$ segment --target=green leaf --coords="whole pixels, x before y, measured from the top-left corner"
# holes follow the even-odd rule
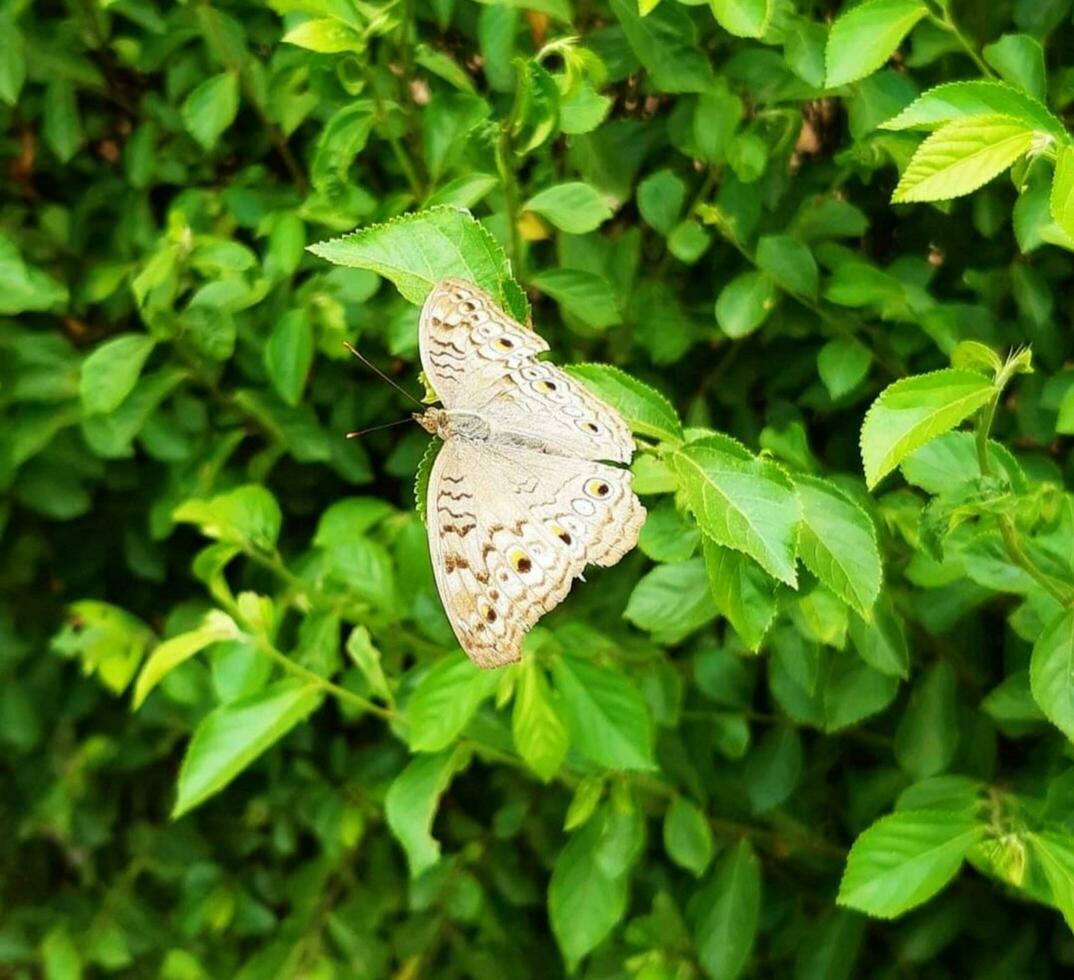
[[[232,125],[238,111],[239,101],[239,89],[237,76],[229,71],[211,77],[197,85],[186,98],[182,106],[181,113],[184,126],[205,151],[212,150],[221,135]]]
[[[879,672],[893,677],[906,678],[909,673],[909,651],[903,626],[890,600],[883,594],[874,605],[869,622],[857,615],[851,615],[849,627],[850,636],[856,650],[863,661]]]
[[[41,957],[44,980],[80,980],[83,976],[83,958],[78,946],[72,937],[66,923],[60,923],[53,926],[41,941]]]
[[[1074,610],[1067,609],[1054,618],[1039,636],[1034,644],[1030,664],[1030,681],[1033,698],[1049,720],[1074,742]]]
[[[837,899],[838,903],[881,918],[893,918],[933,897],[955,876],[969,850],[985,836],[985,828],[975,824],[972,816],[950,811],[915,809],[896,812],[880,819],[857,838],[850,852]]]
[[[881,128],[891,130],[934,129],[941,125],[961,118],[999,115],[1018,119],[1028,128],[1047,133],[1061,142],[1067,142],[1066,131],[1061,121],[1051,113],[1043,103],[1002,82],[986,80],[943,83],[927,91],[893,118],[882,124]]]
[[[313,360],[313,331],[307,312],[303,309],[295,309],[284,314],[275,324],[265,346],[263,356],[266,372],[275,390],[287,405],[295,406],[299,404]]]
[[[173,512],[173,519],[179,523],[196,523],[207,537],[247,547],[266,550],[274,547],[279,534],[282,518],[277,502],[268,490],[258,485],[247,485],[206,500],[193,499],[182,504]]]
[[[46,144],[54,151],[61,162],[66,163],[75,155],[83,141],[82,125],[77,102],[75,87],[67,79],[57,78],[49,82],[45,96],[45,107],[43,123],[43,132]]]
[[[83,364],[80,382],[80,394],[84,410],[87,415],[110,412],[119,406],[135,387],[145,363],[155,346],[153,338],[143,334],[124,334],[110,339],[93,350]]]
[[[137,617],[116,606],[95,600],[83,600],[70,604],[71,623],[53,643],[67,656],[79,656],[85,675],[94,674],[113,693],[120,694],[132,680],[146,650],[155,640],[153,632]]]
[[[640,628],[650,632],[661,643],[675,643],[712,621],[718,613],[710,592],[704,564],[701,559],[695,559],[658,565],[639,580],[629,598],[624,617]]]
[[[825,58],[828,33],[826,26],[804,17],[796,16],[788,23],[784,39],[784,56],[787,66],[800,78],[815,89],[824,88],[825,76]]]
[[[693,898],[690,904],[694,926],[693,930],[700,963],[707,976],[715,980],[735,980],[745,968],[756,939],[761,899],[761,881],[760,864],[748,840],[743,838],[722,857],[709,880]]]
[[[409,745],[413,752],[438,752],[451,744],[468,724],[482,700],[491,695],[500,680],[496,674],[478,669],[463,653],[439,659],[417,685],[407,705],[407,716],[409,723]]]
[[[1068,834],[1047,830],[1028,835],[1028,840],[1047,881],[1051,894],[1052,901],[1062,914],[1069,927],[1074,931],[1074,847]]]
[[[331,17],[310,19],[289,30],[281,39],[282,43],[291,44],[318,53],[336,53],[353,52],[361,55],[366,46],[362,35],[342,21]]]
[[[872,362],[872,354],[868,347],[853,339],[834,339],[825,344],[818,353],[817,362],[818,372],[832,399],[837,400],[852,392],[866,377]]]
[[[808,246],[788,235],[768,235],[762,237],[757,244],[756,259],[758,267],[783,289],[795,295],[815,298],[818,291],[819,276],[816,262]]]
[[[762,272],[748,271],[738,275],[722,288],[715,305],[715,314],[717,322],[725,334],[732,339],[741,339],[759,328],[777,303],[777,292],[775,282]]]
[[[701,540],[701,533],[690,516],[682,512],[670,498],[662,501],[649,510],[638,541],[638,550],[655,561],[665,563],[681,562],[693,557]]]
[[[930,440],[953,428],[995,396],[995,388],[989,380],[974,372],[948,369],[900,380],[887,387],[869,409],[862,426],[860,444],[867,483],[871,489],[907,456]]]
[[[663,824],[663,838],[665,851],[674,863],[699,877],[708,866],[714,853],[714,843],[712,831],[702,810],[689,800],[680,796],[674,796],[666,812]]]
[[[607,280],[593,273],[577,269],[548,269],[530,278],[531,285],[555,299],[566,313],[579,319],[589,326],[599,330],[623,322],[616,295]]]
[[[456,277],[473,283],[491,294],[505,310],[521,322],[528,319],[528,307],[523,294],[514,292],[507,256],[491,234],[466,211],[446,206],[439,206],[402,216],[386,223],[367,226],[345,236],[308,246],[311,252],[337,265],[367,269],[390,280],[409,302],[420,305],[431,290],[445,278]]]
[[[958,727],[955,675],[948,664],[941,662],[929,668],[917,683],[896,732],[894,744],[895,757],[900,766],[915,779],[922,780],[943,772],[951,762],[958,742]]]
[[[731,34],[741,37],[760,38],[767,31],[773,15],[773,0],[709,0],[709,4],[719,25]]]
[[[985,46],[982,51],[985,60],[1007,81],[1037,100],[1043,100],[1046,93],[1046,72],[1044,52],[1039,41],[1025,34],[1004,34],[996,41]]]
[[[216,708],[198,723],[188,747],[179,774],[177,799],[172,814],[175,819],[188,812],[222,788],[320,705],[324,693],[319,685],[286,678],[248,697]]]
[[[670,401],[659,392],[617,368],[606,364],[585,363],[566,366],[565,370],[617,410],[635,433],[665,442],[678,443],[682,441],[682,425]]]
[[[802,520],[798,543],[799,555],[804,564],[833,592],[866,617],[879,594],[882,577],[881,562],[874,525],[864,510],[830,483],[815,477],[798,476],[795,483],[801,507]]]
[[[908,33],[929,12],[921,0],[867,0],[840,15],[831,27],[826,50],[826,88],[832,88],[850,83],[868,75],[880,68],[895,51]]]
[[[310,171],[311,182],[315,188],[332,191],[347,182],[350,169],[357,155],[365,148],[376,119],[374,101],[367,99],[350,102],[334,112],[325,124],[317,141]]]
[[[595,764],[614,770],[647,770],[653,768],[651,724],[644,700],[629,678],[616,667],[599,665],[567,654],[554,659],[553,670],[556,686],[571,734],[571,745]]]
[[[658,91],[672,93],[705,91],[712,82],[712,70],[708,59],[696,42],[696,29],[687,12],[676,4],[663,3],[646,16],[641,16],[636,0],[610,0],[610,6],[623,31],[633,52],[649,74],[652,85]]]
[[[900,465],[901,472],[907,481],[933,495],[938,495],[971,481],[976,480],[981,476],[975,438],[972,432],[955,431],[942,434],[906,457]],[[988,448],[992,466],[1018,492],[1024,492],[1027,488],[1025,475],[1014,456],[1002,445],[990,440]]]
[[[573,234],[583,234],[593,231],[612,216],[612,209],[591,185],[578,181],[571,181],[550,186],[527,200],[522,209],[539,214],[561,230]]]
[[[582,958],[598,946],[622,918],[626,910],[629,875],[609,876],[596,858],[601,828],[599,821],[591,820],[570,838],[557,857],[549,884],[548,907],[552,930],[569,970],[573,972]]]
[[[1004,171],[1029,150],[1035,138],[1035,131],[1020,120],[1011,116],[994,115],[957,119],[945,125],[926,139],[914,154],[892,196],[892,203],[901,203],[945,200],[967,194],[977,189]]]
[[[867,920],[863,916],[836,909],[827,914],[819,930],[813,929],[810,933],[810,941],[800,946],[793,980],[849,980],[858,975],[856,967]]]
[[[1067,235],[1074,237],[1074,147],[1067,145],[1058,146],[1054,176],[1049,201],[1051,215],[1053,219]]]
[[[416,755],[389,786],[385,800],[385,815],[388,826],[405,851],[411,878],[416,878],[438,862],[440,855],[440,845],[431,835],[431,829],[441,797],[454,775],[468,764],[470,754],[460,746],[433,754]]]
[[[573,22],[573,12],[569,0],[477,0],[477,2],[487,5],[536,11],[568,25]]]
[[[136,682],[132,702],[133,709],[137,710],[154,687],[172,670],[211,644],[241,637],[241,632],[231,617],[218,610],[212,610],[197,629],[176,636],[162,642],[153,651],[140,672]]]
[[[950,357],[952,367],[959,369],[976,370],[991,377],[996,375],[1002,368],[1003,362],[997,353],[989,346],[976,341],[967,340],[959,342],[951,352]]]
[[[345,650],[351,660],[364,677],[373,693],[384,700],[390,702],[392,698],[390,688],[382,666],[380,652],[373,644],[368,629],[363,626],[355,626],[346,640]]]
[[[666,237],[678,223],[686,197],[686,186],[682,178],[670,170],[665,169],[655,172],[644,179],[637,187],[637,203],[640,214],[647,223]]]
[[[702,543],[711,593],[719,611],[730,623],[748,649],[757,652],[777,612],[776,597],[777,583],[750,558],[740,552],[720,546],[711,537],[705,536]]]
[[[796,588],[797,574],[795,566],[797,529],[800,513],[799,501],[792,483],[777,465],[766,460],[743,458],[725,451],[725,447],[696,442],[682,448],[668,458],[682,491],[702,530],[719,544],[751,556],[771,575]]]
[[[789,726],[779,726],[769,730],[758,745],[748,756],[745,768],[746,789],[752,811],[761,814],[774,810],[788,800],[794,792],[801,774],[803,763],[803,752],[802,743],[796,730]]]
[[[41,270],[25,262],[15,244],[0,231],[0,315],[13,315],[33,311],[48,311],[67,302],[68,292],[66,287]]]
[[[560,769],[569,747],[569,734],[552,700],[548,684],[541,669],[533,658],[525,658],[518,668],[512,719],[512,733],[515,746],[523,761],[545,782],[551,780]]]
[[[11,8],[7,8],[0,16],[0,36],[4,37],[6,42],[0,49],[0,99],[10,107],[16,104],[26,76],[26,60],[24,52],[24,41],[21,33],[15,23],[16,12]]]
[[[898,683],[895,678],[875,670],[850,653],[837,651],[832,655],[823,690],[823,727],[825,731],[836,732],[858,724],[864,719],[881,711],[889,705],[897,693]]]

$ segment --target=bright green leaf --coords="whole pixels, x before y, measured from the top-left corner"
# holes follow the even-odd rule
[[[179,775],[177,799],[172,814],[173,818],[183,815],[217,792],[318,707],[323,698],[323,689],[318,685],[291,679],[285,679],[249,697],[218,707],[199,722],[185,754]]]
[[[313,359],[313,337],[312,326],[305,310],[296,308],[281,316],[274,326],[264,349],[263,358],[267,374],[275,390],[288,405],[294,406],[299,403]]]
[[[797,581],[795,564],[797,528],[801,508],[793,484],[778,466],[766,460],[743,459],[713,445],[701,442],[687,445],[670,457],[670,463],[688,503],[703,531],[719,544],[750,556],[773,576],[795,588]]]
[[[512,733],[515,746],[523,760],[545,783],[553,778],[560,768],[569,747],[569,734],[552,700],[549,686],[541,669],[533,658],[527,658],[519,665],[512,717]]]
[[[709,4],[719,25],[731,34],[741,37],[760,38],[768,29],[774,10],[774,0],[709,0]]]
[[[420,305],[431,290],[445,278],[456,277],[472,282],[492,295],[516,319],[525,322],[528,316],[528,304],[513,289],[508,261],[502,249],[490,233],[466,211],[446,206],[439,206],[403,216],[383,224],[371,225],[344,236],[309,246],[313,253],[337,265],[370,270],[390,280],[407,300]]]
[[[118,407],[133,389],[138,380],[145,362],[155,347],[155,341],[145,334],[126,334],[112,338],[94,349],[84,362],[80,382],[80,394],[86,414],[107,413]]]
[[[591,185],[577,180],[553,185],[539,192],[524,203],[523,209],[539,214],[561,230],[573,234],[582,234],[595,230],[612,215],[612,209]]]
[[[1074,740],[1074,610],[1067,609],[1051,621],[1037,639],[1034,645],[1030,664],[1030,680],[1033,697],[1048,719],[1067,735],[1069,739]]]
[[[682,426],[674,408],[665,396],[616,367],[604,364],[578,364],[568,366],[566,370],[616,409],[635,433],[667,442],[678,443],[682,438]]]
[[[948,123],[925,140],[914,154],[892,196],[892,203],[939,201],[965,195],[977,189],[1004,171],[1029,150],[1035,138],[1035,132],[1018,119],[1008,116],[989,116],[961,118]]]
[[[894,52],[908,33],[929,12],[921,0],[867,0],[847,10],[839,16],[831,27],[826,52],[826,87],[833,88],[855,81],[868,75],[880,68]]]
[[[802,521],[798,544],[800,557],[805,565],[833,592],[863,615],[867,615],[880,591],[882,571],[875,530],[869,517],[863,509],[829,482],[813,477],[799,476],[795,483],[801,507]]]
[[[862,426],[860,442],[866,480],[872,488],[908,455],[934,438],[956,426],[975,411],[985,405],[996,393],[993,384],[978,373],[948,369],[903,379],[887,387],[869,409]]]
[[[972,816],[952,812],[916,809],[896,812],[880,819],[859,836],[850,852],[837,899],[838,903],[881,918],[893,918],[926,901],[947,885],[960,868],[967,853],[985,835],[985,828],[974,823]]]
[[[644,770],[653,768],[651,722],[643,699],[629,678],[616,667],[599,665],[573,656],[564,655],[555,659],[553,667],[556,688],[571,734],[571,745],[596,764],[615,770]]]
[[[411,878],[416,878],[439,861],[440,845],[431,835],[431,827],[442,795],[454,775],[468,764],[469,752],[457,746],[434,754],[422,754],[415,756],[391,784],[385,798],[385,816],[391,832],[403,847],[406,854]]]
[[[205,151],[211,150],[225,130],[229,128],[237,115],[239,104],[239,89],[237,76],[229,71],[203,80],[187,97],[182,106],[182,118],[184,126]]]

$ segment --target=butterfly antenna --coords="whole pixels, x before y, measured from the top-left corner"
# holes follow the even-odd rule
[[[369,433],[407,423],[413,420],[409,418],[406,418],[383,424],[370,427],[354,432],[348,433],[347,436],[348,439],[361,437]]]
[[[402,394],[421,407],[425,407],[422,402],[378,368],[352,345],[348,342],[344,341],[345,348],[382,379]]]

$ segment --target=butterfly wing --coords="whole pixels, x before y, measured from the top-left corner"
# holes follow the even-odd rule
[[[612,565],[635,545],[646,513],[631,487],[631,472],[592,461],[549,455],[532,450],[449,439],[441,449],[430,476],[427,505],[427,521],[432,564],[443,605],[461,646],[479,667],[493,667],[519,660],[524,633],[545,613],[562,601],[587,564]]]
[[[500,429],[521,433],[539,442],[546,452],[586,459],[603,459],[629,463],[635,446],[627,426],[616,411],[556,366],[535,359],[549,347],[539,335],[505,315],[486,292],[462,281],[450,279],[439,284],[428,296],[420,317],[419,338],[423,370],[445,406],[479,412]]]

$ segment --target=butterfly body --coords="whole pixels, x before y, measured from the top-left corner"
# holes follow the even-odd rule
[[[420,315],[419,338],[423,369],[444,405],[414,416],[424,429],[445,440],[430,472],[426,520],[435,579],[447,614],[462,647],[478,666],[490,667],[518,660],[524,634],[540,616],[562,601],[587,564],[614,565],[635,543],[646,513],[631,488],[631,472],[601,461],[629,462],[634,448],[629,431],[617,412],[555,366],[535,359],[547,346],[537,334],[503,314],[488,295],[469,283],[447,279],[431,292]]]

